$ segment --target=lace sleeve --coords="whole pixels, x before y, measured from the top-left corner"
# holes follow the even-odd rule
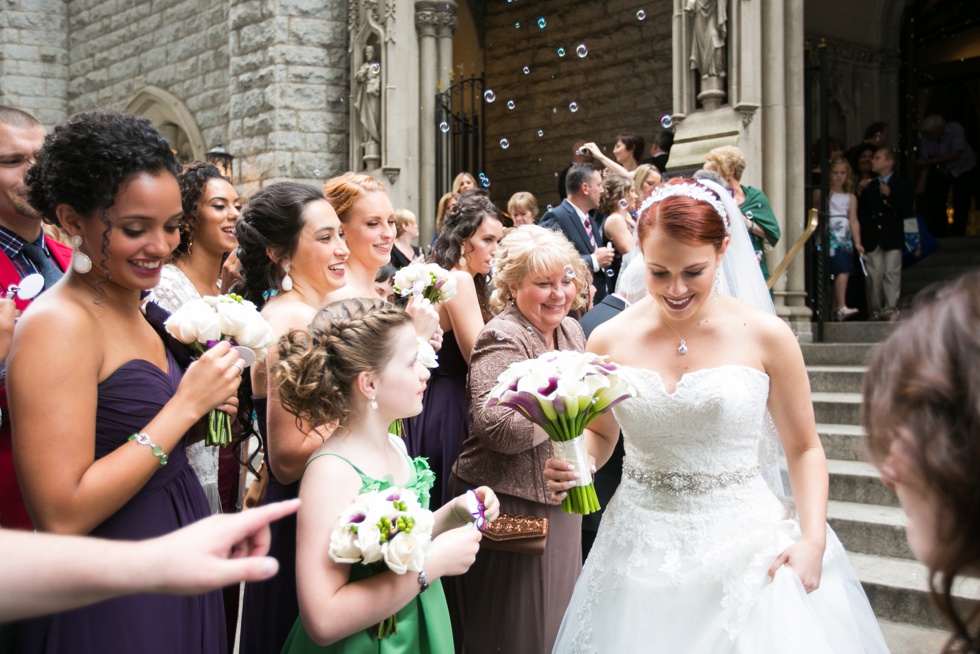
[[[170,313],[172,313],[189,300],[199,298],[199,294],[190,281],[174,264],[165,264],[162,269],[160,283],[150,292],[149,301],[153,302]]]

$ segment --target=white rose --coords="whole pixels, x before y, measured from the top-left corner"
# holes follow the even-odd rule
[[[427,537],[418,538],[412,533],[400,532],[389,542],[384,555],[384,560],[389,569],[398,574],[403,574],[407,571],[421,572],[425,557],[424,544],[419,542]]]
[[[332,533],[330,542],[329,553],[330,557],[337,563],[346,563],[350,564],[359,562],[361,559],[361,553],[357,541],[357,536],[348,526],[336,528]]]
[[[168,332],[183,343],[190,344],[197,342],[204,343],[221,339],[221,331],[218,315],[208,303],[200,299],[195,299],[185,303],[166,320],[165,325]]]
[[[372,563],[381,559],[383,555],[382,546],[380,539],[381,534],[379,529],[375,523],[369,523],[365,522],[358,527],[356,543],[365,564]]]
[[[257,360],[261,360],[265,357],[267,350],[275,344],[277,340],[274,332],[268,322],[263,319],[260,314],[256,313],[254,318],[247,324],[243,331],[236,336],[236,341],[241,345],[249,348],[254,352]]]
[[[428,510],[420,508],[409,513],[415,522],[411,532],[417,536],[426,535],[431,535],[434,528],[434,516],[433,512]]]
[[[447,273],[445,279],[443,286],[439,289],[440,297],[440,301],[449,301],[457,294],[457,282],[455,276]]]
[[[420,275],[423,271],[423,264],[411,264],[397,271],[393,281],[393,286],[399,293],[403,297],[413,293],[415,285]]]
[[[215,303],[215,309],[219,317],[221,329],[222,333],[237,338],[249,325],[254,319],[255,311],[236,301],[233,300],[229,301],[223,301]]]
[[[420,363],[429,369],[435,369],[438,365],[438,358],[436,352],[429,342],[417,337],[418,357]]]

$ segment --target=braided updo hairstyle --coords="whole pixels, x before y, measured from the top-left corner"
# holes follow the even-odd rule
[[[235,290],[258,307],[264,305],[268,291],[280,291],[284,273],[281,263],[290,258],[297,248],[299,237],[305,223],[301,215],[308,204],[318,200],[325,200],[323,192],[318,188],[291,182],[279,182],[263,188],[250,197],[236,226],[236,233],[242,280]],[[269,257],[271,251],[279,262]]]
[[[354,387],[358,375],[363,372],[380,373],[392,357],[392,332],[399,327],[413,324],[407,312],[380,299],[358,299],[344,300],[329,304],[318,313],[307,330],[293,330],[279,342],[278,351],[279,359],[271,371],[283,407],[298,418],[315,426],[337,423],[343,426],[349,423],[355,412]]]
[[[212,179],[221,179],[228,181],[214,164],[203,162],[194,162],[185,166],[178,177],[178,181],[180,188],[183,213],[181,220],[180,241],[170,257],[173,262],[189,253],[191,244],[198,228],[199,219],[198,217],[199,203],[203,197],[208,183]]]

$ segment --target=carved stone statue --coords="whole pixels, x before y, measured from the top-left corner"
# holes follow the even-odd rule
[[[726,8],[727,0],[687,0],[685,10],[693,14],[693,34],[690,61],[690,69],[699,71],[702,78],[715,77],[723,77],[727,75],[726,56],[727,18]]]
[[[357,86],[355,97],[355,105],[361,128],[360,144],[365,145],[372,142],[379,144],[381,140],[380,132],[381,104],[381,67],[379,62],[375,61],[374,48],[371,44],[364,47],[364,61],[355,74],[355,82]]]

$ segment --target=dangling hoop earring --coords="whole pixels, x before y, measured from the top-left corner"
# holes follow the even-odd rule
[[[283,267],[284,275],[281,281],[281,289],[286,292],[292,290],[293,286],[293,281],[289,275],[291,264],[287,262]]]
[[[377,410],[378,408],[378,404],[376,400],[376,394],[373,394],[369,403],[370,408],[373,410]]]
[[[80,235],[75,235],[70,238],[73,249],[73,254],[71,264],[74,271],[80,274],[86,274],[92,269],[92,262],[89,256],[79,250],[83,241]]]

